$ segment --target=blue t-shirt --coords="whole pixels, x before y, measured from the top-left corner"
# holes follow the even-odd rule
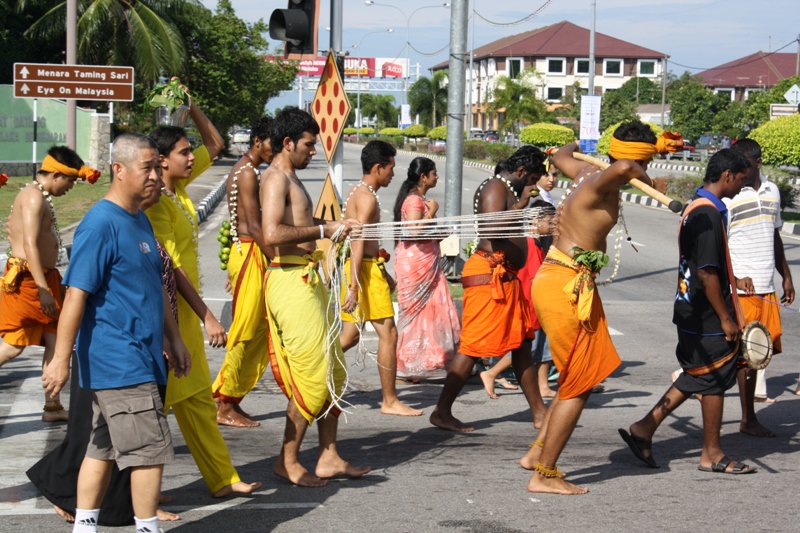
[[[81,387],[89,389],[104,389],[117,388],[155,381],[162,385],[166,384],[167,375],[163,352],[164,305],[161,274],[162,266],[153,231],[149,221],[142,211],[134,215],[110,201],[100,200],[84,217],[75,233],[71,258],[63,284],[89,292],[76,344]]]

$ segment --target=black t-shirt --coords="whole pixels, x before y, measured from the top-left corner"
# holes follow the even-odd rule
[[[680,329],[686,332],[704,335],[717,335],[724,334],[719,317],[707,299],[699,281],[698,270],[704,267],[716,267],[724,300],[731,317],[735,317],[735,313],[731,291],[731,281],[728,274],[724,221],[719,211],[714,206],[701,206],[692,210],[683,222],[679,237],[680,255],[678,285],[674,307],[673,323]]]

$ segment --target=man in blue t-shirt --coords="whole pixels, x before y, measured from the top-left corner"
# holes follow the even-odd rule
[[[699,188],[684,214],[679,231],[680,260],[678,286],[674,307],[673,322],[677,327],[679,340],[676,354],[683,371],[666,393],[644,418],[631,425],[628,432],[620,428],[620,433],[636,457],[652,468],[658,468],[651,451],[653,435],[665,418],[693,394],[701,394],[704,433],[703,447],[698,468],[702,471],[729,474],[747,474],[757,471],[754,467],[729,459],[721,449],[720,435],[724,393],[736,383],[740,334],[744,325],[737,299],[737,288],[749,293],[754,292],[751,278],[736,279],[733,274],[726,239],[727,209],[721,198],[732,198],[743,188],[750,163],[742,154],[728,149],[722,149],[709,160],[703,186]]]
[[[63,283],[68,287],[62,311],[54,358],[42,376],[47,394],[58,394],[69,376],[69,358],[72,347],[76,347],[81,388],[94,390],[92,434],[78,480],[74,533],[95,533],[100,508],[114,461],[120,470],[131,467],[131,492],[137,531],[158,531],[156,509],[164,464],[173,459],[172,440],[157,385],[166,385],[167,369],[163,356],[165,335],[169,344],[170,364],[178,378],[189,373],[190,357],[181,339],[162,286],[160,258],[151,225],[138,206],[157,190],[160,170],[158,151],[150,139],[140,134],[123,134],[116,139],[112,148],[112,183],[107,195],[86,214],[75,234],[72,257]]]

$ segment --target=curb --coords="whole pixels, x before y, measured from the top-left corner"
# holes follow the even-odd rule
[[[218,183],[218,184],[198,205],[196,209],[198,220],[198,226],[203,223],[214,210],[221,200],[226,194],[226,187],[227,176]]]

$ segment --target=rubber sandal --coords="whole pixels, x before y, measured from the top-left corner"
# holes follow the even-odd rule
[[[755,473],[758,469],[756,467],[752,467],[739,461],[731,470],[727,470],[727,467],[734,461],[725,456],[718,462],[713,462],[711,467],[698,466],[698,470],[705,472],[710,472],[723,474],[740,475]]]
[[[641,452],[652,449],[652,441],[629,434],[625,429],[617,429],[620,435],[635,456],[651,468],[661,468],[655,461],[652,456],[646,456]]]

